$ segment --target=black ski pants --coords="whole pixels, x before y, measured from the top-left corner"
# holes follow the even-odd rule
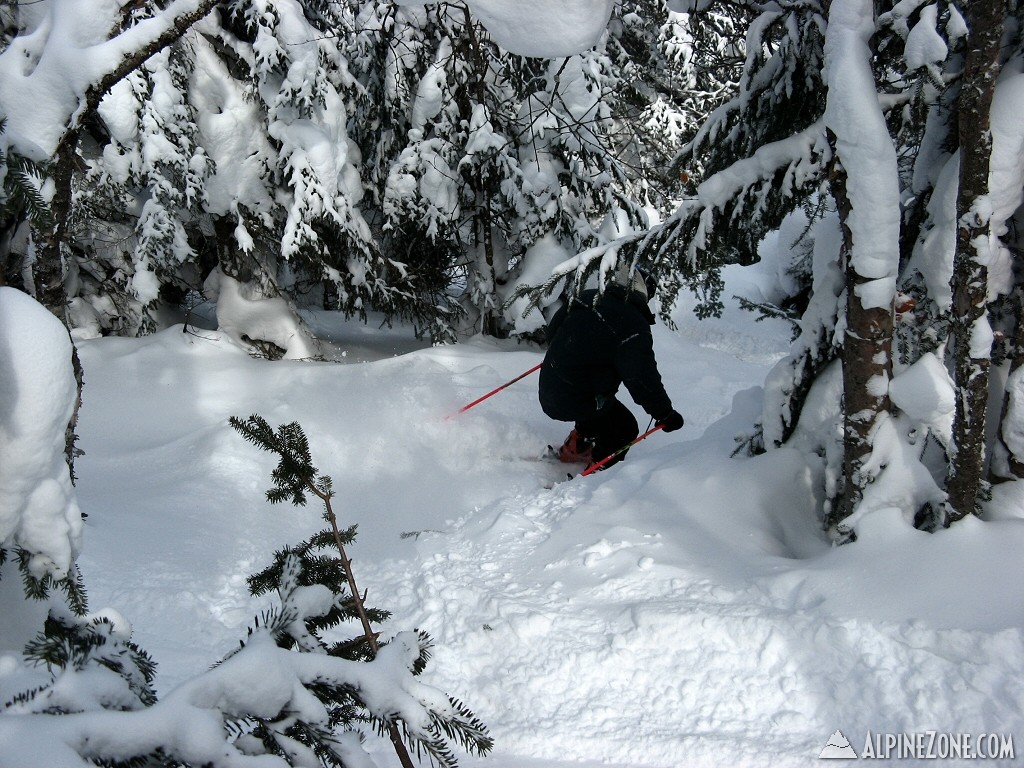
[[[601,409],[594,414],[576,421],[575,428],[579,435],[593,441],[592,458],[594,462],[598,462],[636,439],[639,434],[639,426],[637,420],[626,406],[615,397],[611,397],[606,401]],[[625,458],[626,451],[604,465],[610,466]]]

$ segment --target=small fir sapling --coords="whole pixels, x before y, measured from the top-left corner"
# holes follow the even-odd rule
[[[362,746],[361,724],[386,729],[402,716],[402,735],[443,768],[458,765],[446,738],[457,739],[471,752],[484,753],[492,747],[483,725],[462,704],[415,680],[429,656],[428,638],[402,632],[368,659],[366,642],[326,644],[319,636],[322,627],[334,627],[352,611],[336,559],[321,557],[315,541],[329,545],[329,538],[314,539],[278,554],[271,566],[252,580],[276,587],[282,602],[259,617],[240,646],[210,670],[182,684],[158,702],[153,686],[155,664],[132,642],[123,622],[104,616],[75,616],[66,609],[53,608],[42,633],[25,648],[26,658],[48,667],[52,680],[13,697],[0,711],[0,741],[23,738],[21,733],[47,733],[45,756],[36,765],[101,765],[115,768],[283,765],[336,768],[374,768],[375,764]],[[103,718],[83,719],[80,715],[104,712]],[[188,738],[182,740],[182,723],[188,723]],[[367,611],[375,619],[385,614]]]
[[[155,662],[131,640],[127,623],[106,613],[87,615],[86,594],[76,568],[67,579],[30,580],[25,566],[27,596],[44,597],[53,586],[67,591],[67,605],[54,601],[42,632],[25,647],[25,659],[47,668],[50,677],[0,704],[0,742],[11,743],[45,732],[46,740],[35,745],[28,763],[23,752],[11,765],[100,765],[116,768],[282,765],[334,768],[374,768],[375,763],[363,747],[364,727],[390,736],[404,768],[416,766],[405,744],[441,768],[457,767],[451,741],[473,754],[486,754],[494,745],[484,725],[460,702],[417,679],[430,656],[430,640],[424,633],[404,632],[381,644],[369,626],[389,618],[386,612],[364,607],[343,548],[354,540],[355,527],[340,532],[330,506],[330,479],[318,475],[310,460],[307,440],[298,425],[288,425],[275,432],[259,419],[247,424],[257,444],[271,446],[281,457],[270,498],[303,503],[307,491],[323,499],[331,528],[276,554],[271,565],[249,579],[253,595],[277,590],[281,603],[260,615],[240,646],[211,669],[183,683],[158,701],[154,688]],[[355,639],[326,641],[321,633],[343,634],[343,624],[358,619],[364,630]],[[0,562],[11,553],[0,547]],[[336,545],[340,558],[328,552]]]
[[[280,457],[272,476],[275,485],[266,493],[272,504],[288,500],[301,507],[311,493],[322,501],[329,527],[295,546],[276,552],[272,564],[249,579],[250,592],[257,596],[277,589],[282,601],[281,610],[264,615],[263,623],[279,647],[369,663],[393,651],[411,661],[411,674],[420,675],[429,659],[431,643],[426,633],[401,633],[387,645],[381,644],[370,623],[386,621],[389,613],[366,607],[356,584],[345,547],[355,540],[356,525],[340,531],[332,505],[332,481],[313,465],[307,437],[298,422],[279,426],[276,431],[261,417],[253,414],[245,421],[233,416],[229,423],[250,442]],[[418,757],[426,754],[432,762],[446,768],[454,768],[458,762],[447,740],[454,740],[471,753],[486,754],[494,744],[480,720],[458,700],[447,696],[443,702],[434,697],[421,702],[428,715],[427,722],[407,723],[397,712],[384,717],[371,715],[357,687],[322,683],[308,686],[309,691],[328,712],[328,728],[312,727],[299,718],[273,723],[251,718],[249,736],[273,753],[283,756],[297,743],[312,751],[327,765],[343,766],[336,730],[349,731],[358,724],[371,723],[390,738],[403,767],[414,766],[405,744],[412,743]],[[363,633],[354,638],[328,643],[321,634],[357,618]],[[339,556],[325,554],[333,544]]]

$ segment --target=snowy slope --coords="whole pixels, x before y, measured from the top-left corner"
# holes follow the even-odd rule
[[[160,664],[158,687],[164,693],[205,668],[235,645],[262,604],[248,597],[244,578],[266,564],[272,551],[320,528],[319,509],[270,506],[263,498],[273,461],[231,431],[226,418],[258,412],[274,424],[297,420],[305,427],[319,468],[333,476],[343,522],[360,524],[353,566],[371,604],[395,612],[387,633],[416,627],[428,630],[438,644],[425,679],[467,702],[492,729],[496,753],[478,764],[496,766],[797,766],[814,764],[837,728],[860,753],[869,733],[937,732],[1014,735],[1024,750],[1024,563],[1024,493],[1017,487],[998,487],[991,522],[970,521],[948,532],[927,536],[881,514],[863,522],[858,543],[833,550],[816,526],[818,483],[812,461],[790,449],[754,459],[732,459],[733,436],[748,429],[760,410],[758,386],[788,342],[788,328],[729,309],[722,320],[699,323],[682,307],[678,333],[657,326],[656,345],[669,392],[688,423],[681,432],[655,435],[635,448],[627,462],[599,475],[546,488],[564,469],[528,459],[568,430],[544,417],[536,403],[536,378],[527,378],[458,418],[444,417],[541,360],[537,349],[477,339],[458,346],[416,349],[411,339],[345,327],[334,330],[344,363],[267,362],[251,359],[215,332],[172,329],[145,339],[98,339],[81,343],[87,385],[80,426],[79,504],[89,515],[81,564],[94,610],[109,605],[134,622],[135,638]],[[395,759],[382,744],[377,761],[387,767]]]

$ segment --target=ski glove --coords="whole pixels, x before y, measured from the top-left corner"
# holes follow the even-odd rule
[[[662,427],[665,432],[671,432],[682,428],[684,424],[684,417],[673,409],[669,414],[656,421],[657,425]]]

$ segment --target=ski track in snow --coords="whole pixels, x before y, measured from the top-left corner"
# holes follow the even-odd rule
[[[600,761],[642,766],[809,765],[816,758],[833,723],[842,723],[849,733],[909,731],[930,727],[914,717],[927,710],[937,722],[953,722],[978,734],[1011,712],[992,712],[987,685],[1007,671],[1004,685],[1011,700],[1022,701],[1023,687],[1015,679],[1024,669],[1020,632],[1012,630],[994,634],[842,619],[774,604],[756,589],[718,583],[677,559],[671,527],[640,512],[633,527],[588,515],[588,501],[602,492],[574,482],[537,496],[506,499],[483,515],[470,515],[451,532],[421,539],[419,562],[403,573],[384,567],[370,579],[399,601],[396,622],[427,629],[438,644],[432,680],[452,692],[462,691],[493,729],[502,751],[556,761]]]
[[[536,404],[536,381],[526,380],[454,420],[444,416],[536,363],[538,351],[480,339],[358,365],[255,361],[224,343],[169,331],[141,340],[102,339],[82,345],[86,376],[78,495],[89,516],[82,565],[93,608],[111,605],[135,623],[135,638],[160,664],[159,686],[164,692],[232,649],[264,602],[249,598],[244,579],[267,563],[273,550],[321,528],[319,509],[268,506],[263,497],[274,461],[229,430],[226,417],[259,412],[274,424],[298,419],[309,434],[315,462],[334,478],[343,521],[361,526],[352,552],[356,577],[372,605],[394,612],[386,631],[426,629],[437,643],[425,679],[468,704],[489,726],[497,744],[493,757],[459,759],[464,766],[542,768],[569,765],[622,767],[811,765],[837,727],[860,749],[863,733],[924,730],[1013,733],[1024,739],[1024,652],[1019,601],[985,628],[942,626],[926,617],[903,619],[901,598],[879,596],[882,618],[871,616],[871,594],[846,606],[828,596],[863,593],[872,549],[832,554],[815,523],[817,481],[796,452],[782,450],[749,462],[729,458],[733,435],[749,428],[759,408],[756,387],[782,348],[757,326],[732,321],[706,330],[714,343],[704,346],[699,326],[674,334],[657,327],[656,344],[668,389],[688,422],[680,433],[656,435],[633,449],[628,461],[602,474],[542,488],[565,472],[558,464],[522,460],[563,437],[568,426],[547,421]],[[382,768],[394,761],[383,741],[374,754]]]

